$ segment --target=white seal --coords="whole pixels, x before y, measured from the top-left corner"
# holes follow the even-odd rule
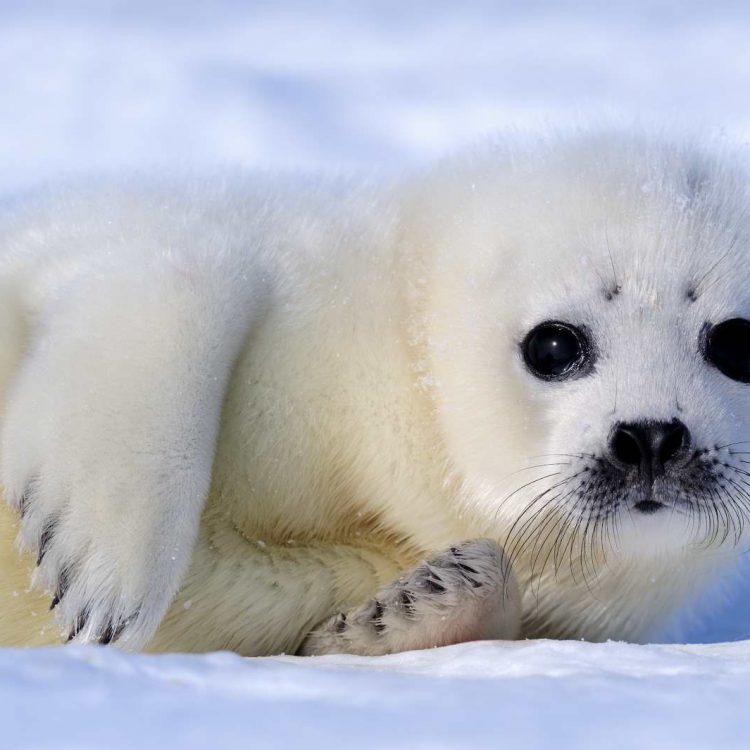
[[[644,639],[734,561],[746,539],[750,505],[750,195],[736,155],[643,137],[590,133],[522,148],[488,145],[399,183],[376,185],[237,177],[208,180],[107,183],[46,193],[9,208],[0,232],[0,478],[9,507],[0,516],[0,643],[112,642],[129,649],[234,650],[244,654],[341,651],[380,653],[479,638],[530,636]]]

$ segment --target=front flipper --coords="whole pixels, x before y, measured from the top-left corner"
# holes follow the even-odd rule
[[[45,312],[9,396],[2,437],[2,481],[7,499],[21,514],[19,543],[37,555],[36,584],[47,588],[65,641],[116,643],[132,650],[143,647],[153,635],[180,584],[190,558],[209,487],[222,402],[233,365],[256,312],[215,275],[177,273],[167,265],[137,272],[91,276],[77,284]]]
[[[520,631],[520,597],[514,575],[501,548],[491,540],[474,540],[453,547],[422,563],[379,591],[373,599],[352,612],[335,615],[307,637],[299,651],[303,655],[342,653],[377,655],[441,646],[479,639],[514,639]]]

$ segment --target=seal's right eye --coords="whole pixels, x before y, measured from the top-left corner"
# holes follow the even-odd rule
[[[537,377],[547,380],[564,380],[579,372],[590,360],[591,348],[587,337],[580,329],[567,323],[556,321],[547,321],[538,325],[527,334],[520,346],[526,367]]]
[[[703,348],[703,352],[706,360],[715,366],[725,375],[734,380],[745,383],[750,383],[750,321],[739,318],[733,318],[712,326],[707,326]]]

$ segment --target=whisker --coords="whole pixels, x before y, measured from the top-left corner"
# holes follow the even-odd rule
[[[532,480],[526,483],[515,490],[505,497],[499,504],[498,512],[507,501],[516,494],[526,488],[537,482],[559,475],[563,472],[555,472]]]
[[[531,458],[538,458],[561,457],[566,457],[579,459],[581,460],[586,459],[597,460],[597,455],[590,453],[549,453],[547,454],[535,454],[528,457]]]
[[[723,445],[719,445],[715,446],[714,450],[722,450],[732,446],[746,444],[750,444],[750,440],[740,440],[742,441],[737,441],[729,443]]]
[[[558,525],[557,532],[554,543],[550,546],[539,573],[540,587],[542,578],[551,556],[555,570],[555,577],[556,579],[559,569],[556,563],[554,553],[557,548],[558,540],[560,539],[560,535],[566,532],[568,520],[575,514],[575,508],[571,507],[562,522]],[[545,545],[549,537],[555,530],[554,526],[547,535],[544,541]],[[580,492],[581,484],[578,484],[572,492],[576,493]],[[539,587],[537,587],[537,601],[539,597]]]
[[[550,514],[538,530],[538,537],[531,550],[531,576],[533,581],[535,576],[536,564],[539,556],[543,551],[548,540],[551,535],[555,530],[556,517]],[[556,501],[561,505],[570,495],[575,494],[580,491],[581,482],[575,487],[569,490],[565,495],[556,497]],[[545,563],[539,571],[538,576],[540,586],[546,564],[546,559]],[[542,540],[541,536],[549,525],[552,526]],[[537,599],[538,597],[539,585],[537,588]]]
[[[735,547],[739,542],[739,540],[744,534],[745,525],[750,514],[750,496],[746,490],[741,484],[731,477],[727,477],[727,481],[730,482],[739,494],[739,498],[735,501],[741,505],[745,512],[743,513],[738,512],[739,527],[738,536],[736,536]]]
[[[553,496],[546,499],[541,508],[539,508],[528,518],[518,530],[517,534],[513,536],[513,527],[517,526],[515,522],[507,536],[505,549],[508,560],[515,560],[517,551],[519,556],[525,547],[527,534],[533,533],[535,520],[541,515],[556,501],[558,496]],[[519,517],[519,521],[530,510],[532,506],[542,498],[538,496],[524,511]],[[551,491],[556,488],[552,487],[547,492]]]
[[[513,535],[514,529],[523,518],[532,508],[538,501],[550,492],[560,486],[572,480],[578,474],[574,474],[561,482],[556,483],[539,494],[531,501],[513,523],[506,536],[506,544],[510,541]],[[550,476],[557,476],[562,472],[557,472],[559,473]],[[506,548],[506,552],[510,555],[510,554]]]
[[[714,279],[707,288],[701,289],[701,286],[709,276],[727,257],[729,257],[736,243],[736,238],[732,240],[732,241],[726,251],[717,259],[694,285],[695,290],[700,294],[704,294],[707,289],[714,285],[717,279]],[[722,276],[718,278],[724,278]]]
[[[522,472],[530,470],[539,468],[543,468],[555,466],[567,466],[571,465],[571,462],[557,462],[555,463],[551,463],[539,464],[518,469],[506,475],[506,478],[513,476]]]
[[[506,535],[503,543],[508,567],[512,567],[512,564],[515,558],[515,550],[530,524],[554,501],[554,497],[548,499],[543,503],[542,508],[538,509],[532,514],[530,518],[524,521],[527,514],[531,513],[535,505],[558,486],[562,486],[571,480],[569,478],[537,494],[527,505],[515,520]],[[515,530],[519,523],[523,523],[523,526],[517,531],[518,537],[514,536]]]
[[[531,551],[532,560],[530,567],[530,578],[529,585],[532,591],[534,590],[534,582],[537,582],[535,597],[538,609],[539,603],[539,597],[544,571],[544,565],[537,573],[536,566],[538,555],[544,547],[544,545],[549,537],[556,529],[556,519],[554,515],[548,515],[537,531],[540,536],[547,531],[543,540],[537,538]],[[534,550],[539,546],[539,551],[535,555]]]
[[[573,534],[568,522],[577,515],[580,515],[580,510],[572,506],[568,513],[564,518],[557,536],[553,545],[553,562],[555,574],[555,579],[558,576],[564,555],[569,543],[572,543]]]

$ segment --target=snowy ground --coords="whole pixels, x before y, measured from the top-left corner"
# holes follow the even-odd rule
[[[127,657],[112,650],[75,648],[22,653],[0,650],[0,704],[3,716],[0,744],[3,748],[94,748],[103,750],[223,748],[333,748],[350,745],[356,748],[487,748],[624,749],[747,748],[750,743],[750,645],[745,642],[715,646],[643,646],[542,641],[515,643],[476,643],[382,658],[343,657],[243,659],[227,652],[189,658],[181,655]]]
[[[222,162],[289,168],[391,167],[426,160],[488,132],[622,117],[710,127],[740,141],[750,136],[750,10],[745,2],[652,1],[612,2],[425,2],[342,0],[263,3],[189,0],[0,2],[0,194],[7,196],[65,172],[96,171],[161,164],[213,165]],[[750,747],[750,642],[685,647],[545,643],[477,644],[380,659],[331,658],[242,660],[234,655],[134,657],[103,649],[0,651],[0,749],[312,747],[511,748]],[[702,619],[680,621],[664,636],[697,643],[750,638],[750,585],[735,582]]]

